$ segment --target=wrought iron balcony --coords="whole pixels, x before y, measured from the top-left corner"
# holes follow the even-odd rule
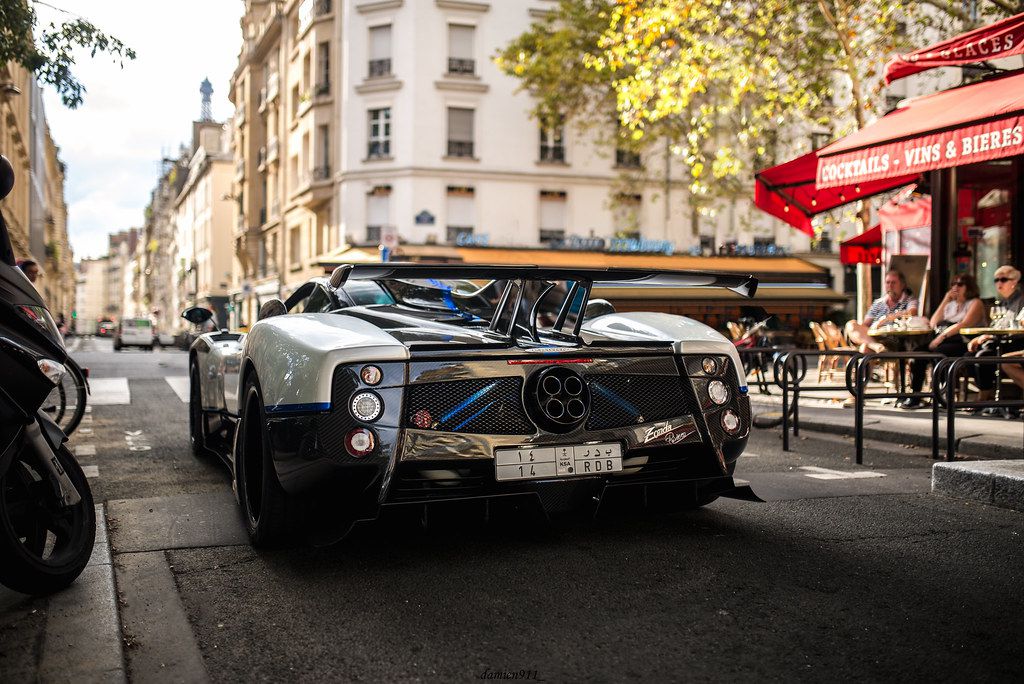
[[[475,59],[458,58],[448,57],[448,73],[451,74],[474,75],[475,71]]]
[[[375,59],[369,60],[368,69],[369,77],[374,78],[379,77],[391,76],[391,58],[384,58],[382,59]]]
[[[377,159],[390,157],[390,142],[386,140],[384,141],[371,141],[368,145],[367,157],[370,159]]]
[[[315,97],[322,97],[326,96],[330,94],[330,82],[323,82],[316,85],[314,89],[314,93]]]
[[[267,210],[265,206],[264,206],[259,209],[259,223],[261,226],[267,223]]]
[[[565,148],[561,145],[540,145],[540,160],[547,162],[565,162]]]
[[[448,140],[448,156],[453,157],[472,158],[474,155],[474,143],[471,141],[456,141]]]
[[[312,169],[312,175],[313,181],[325,181],[331,179],[331,170],[330,165],[325,164]]]

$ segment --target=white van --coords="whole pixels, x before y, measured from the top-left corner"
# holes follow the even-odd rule
[[[146,318],[125,318],[118,324],[114,340],[114,350],[118,351],[127,346],[138,346],[153,350],[153,322]]]

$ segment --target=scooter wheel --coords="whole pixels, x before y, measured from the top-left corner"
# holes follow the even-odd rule
[[[96,514],[91,492],[83,471],[67,447],[62,445],[54,455],[81,496],[77,504],[65,507],[59,498],[47,472],[23,438],[18,445],[10,447],[17,450],[7,470],[0,478],[0,583],[16,591],[33,595],[46,595],[69,586],[84,570],[92,553],[96,531]]]

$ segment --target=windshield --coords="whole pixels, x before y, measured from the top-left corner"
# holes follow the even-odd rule
[[[413,307],[448,312],[469,321],[481,320],[490,322],[508,284],[507,280],[482,281],[468,280],[403,279],[380,281],[380,285],[391,294],[396,302]],[[556,324],[558,315],[573,285],[572,281],[554,281],[528,280],[523,282],[523,290],[518,309],[517,320],[520,325],[527,325],[538,299],[542,298],[537,308],[537,328],[550,328]],[[576,292],[564,323],[571,328],[575,323],[580,308],[585,298],[584,290],[580,288]],[[512,306],[519,294],[520,286],[514,286],[511,291],[506,314],[499,323],[499,328],[507,328],[511,318]]]
[[[399,303],[414,307],[449,312],[467,319],[485,319],[489,321],[493,314],[505,286],[505,281],[482,282],[465,280],[409,279],[411,280],[390,280],[380,281],[380,285]]]

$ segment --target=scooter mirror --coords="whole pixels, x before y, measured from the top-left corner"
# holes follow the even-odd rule
[[[12,190],[15,183],[15,177],[14,170],[10,162],[4,155],[0,155],[0,199],[6,198]]]
[[[214,315],[212,311],[204,307],[195,306],[185,310],[182,314],[182,318],[183,318],[194,324],[199,325],[211,319]]]

